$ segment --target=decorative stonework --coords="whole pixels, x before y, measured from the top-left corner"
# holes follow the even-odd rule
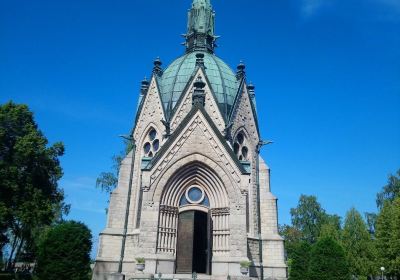
[[[223,208],[216,208],[211,210],[211,212],[213,223],[213,230],[212,234],[213,238],[213,255],[218,256],[225,256],[229,254],[230,246],[230,227],[229,223],[230,215],[230,210],[227,206]]]
[[[155,167],[152,168],[156,170],[150,176],[151,181],[150,182],[152,186],[162,172],[161,171],[165,169],[182,149],[187,142],[187,145],[195,144],[198,145],[200,138],[202,138],[207,141],[201,145],[208,147],[212,150],[206,151],[212,155],[212,157],[219,156],[219,161],[224,163],[224,169],[226,169],[228,174],[232,176],[237,184],[240,184],[240,178],[239,173],[241,173],[224,150],[221,143],[218,143],[216,135],[213,135],[212,130],[208,125],[201,112],[198,111],[186,128],[171,147],[165,154]],[[190,136],[196,131],[196,137]],[[188,143],[188,139],[192,139]],[[205,150],[201,146],[200,149]]]
[[[256,164],[258,154],[256,153],[257,145],[260,141],[257,129],[256,118],[253,113],[252,107],[246,84],[244,84],[243,88],[239,95],[234,107],[231,118],[232,126],[231,130],[232,134],[232,139],[236,140],[239,133],[243,133],[246,138],[249,156],[248,160],[250,161],[252,170],[251,183],[248,190],[249,200],[249,215],[251,227],[249,228],[252,235],[255,236],[258,231],[257,205]]]
[[[139,117],[138,117],[134,132],[134,138],[136,141],[138,146],[142,147],[144,143],[142,143],[146,135],[143,135],[147,132],[151,125],[160,133],[164,131],[164,127],[161,120],[165,120],[165,118],[161,100],[159,94],[157,84],[157,80],[153,77],[150,83],[149,88],[142,105]]]
[[[252,108],[251,102],[245,85],[242,90],[239,94],[238,99],[232,112],[232,115],[230,120],[233,124],[231,130],[233,135],[237,135],[241,128],[245,128],[247,132],[249,141],[251,141],[255,148],[260,139],[257,130],[256,119],[253,113]]]
[[[158,229],[158,237],[157,252],[166,254],[170,254],[174,255],[175,253],[176,245],[178,216],[179,212],[178,207],[176,207],[165,205],[160,205],[160,215]]]
[[[225,123],[221,114],[219,108],[213,95],[211,92],[211,86],[206,82],[206,85],[204,89],[206,94],[205,99],[205,109],[212,119],[222,134],[225,127]],[[185,116],[188,114],[192,107],[192,99],[194,84],[196,80],[195,78],[188,88],[187,92],[185,93],[183,98],[181,104],[178,105],[176,112],[173,117],[171,121],[171,126],[172,130],[176,129]],[[194,77],[198,77],[200,76],[203,81],[207,81],[205,76],[203,71],[200,67]]]

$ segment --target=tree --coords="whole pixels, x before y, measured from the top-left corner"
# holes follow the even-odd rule
[[[400,197],[398,197],[391,203],[390,201],[386,201],[377,217],[375,237],[376,237],[376,247],[379,264],[385,267],[388,276],[395,276],[400,279],[400,213]]]
[[[351,208],[347,213],[344,225],[342,237],[342,243],[345,249],[351,275],[356,276],[358,280],[361,278],[366,279],[370,275],[377,272],[370,268],[374,268],[374,258],[372,240],[366,224],[361,215],[355,208]]]
[[[63,203],[64,197],[63,190],[59,188],[57,183],[63,174],[58,158],[64,154],[64,145],[59,142],[48,147],[48,141],[38,127],[34,120],[33,114],[26,105],[20,105],[9,102],[0,107],[0,217],[0,239],[6,244],[10,242],[11,249],[9,263],[18,257],[23,248],[28,244],[32,244],[34,230],[43,226],[51,224],[56,219],[68,212],[69,207]]]
[[[119,153],[118,155],[114,155],[112,158],[113,165],[111,169],[111,171],[105,172],[100,173],[99,177],[96,180],[96,187],[109,194],[117,187],[119,171],[120,167],[122,161],[128,153],[132,150],[133,146],[133,142],[125,139],[124,142],[124,150]]]
[[[321,238],[313,247],[311,251],[310,263],[309,268],[309,280],[349,280],[350,278],[349,270],[344,251],[342,247],[336,242],[331,238]]]
[[[37,260],[37,271],[39,279],[53,280],[64,279],[85,280],[89,280],[90,264],[90,252],[92,244],[92,236],[90,231],[87,226],[79,222],[72,221],[68,221],[55,226],[52,228],[44,235],[39,244]]]
[[[294,247],[292,253],[291,259],[291,263],[289,275],[289,280],[309,280],[308,273],[310,260],[311,246],[309,243],[305,242],[298,242]]]
[[[395,175],[390,174],[388,177],[388,182],[376,196],[376,204],[378,209],[381,210],[381,209],[384,205],[386,201],[391,202],[393,202],[396,198],[400,196],[400,168]],[[375,227],[377,218],[377,214],[375,213],[366,213],[366,217],[368,226],[369,227],[369,231],[373,236],[375,233]]]
[[[322,222],[320,228],[320,233],[318,239],[328,237],[332,238],[335,242],[340,242],[341,236],[341,217],[337,215],[333,215],[325,214],[323,217]]]
[[[316,196],[312,196],[300,195],[299,202],[297,207],[290,210],[292,218],[292,224],[296,229],[302,233],[302,240],[312,243],[316,242],[317,239],[320,234],[321,227],[325,222],[327,218],[327,215],[325,211],[318,202]]]
[[[400,196],[400,168],[395,175],[389,175],[387,185],[384,186],[382,191],[381,192],[377,194],[376,203],[378,208],[381,209],[384,205],[385,201],[393,202],[396,198]]]
[[[291,259],[293,252],[301,240],[302,236],[302,233],[297,229],[292,226],[288,225],[282,225],[280,226],[279,227],[279,233],[285,240],[285,248],[288,260],[289,259]]]

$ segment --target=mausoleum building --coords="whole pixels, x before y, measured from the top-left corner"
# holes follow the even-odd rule
[[[214,54],[217,37],[214,33],[215,14],[209,0],[194,0],[188,14],[187,32],[185,36],[186,52],[164,69],[160,60],[155,60],[151,79],[142,81],[137,114],[130,138],[134,147],[121,163],[117,188],[111,194],[106,228],[101,232],[93,279],[127,279],[161,274],[163,278],[178,279],[190,278],[195,271],[199,278],[220,279],[247,277],[282,280],[286,278],[287,270],[284,258],[284,243],[278,233],[277,200],[270,190],[270,170],[260,155],[260,147],[267,143],[261,140],[256,108],[255,87],[247,82],[244,63],[240,63],[234,73],[226,63]],[[244,261],[251,261],[248,275],[241,274],[240,263]],[[137,258],[145,258],[144,272],[137,271]]]

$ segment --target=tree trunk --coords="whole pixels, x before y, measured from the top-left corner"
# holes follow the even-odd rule
[[[16,249],[18,237],[16,236],[14,236],[14,238],[11,251],[10,254],[7,264],[7,270],[11,269],[12,267],[12,262],[15,249]]]
[[[22,237],[17,250],[14,258],[14,262],[16,262],[18,259],[20,255],[21,250],[25,240],[24,241],[24,237]]]

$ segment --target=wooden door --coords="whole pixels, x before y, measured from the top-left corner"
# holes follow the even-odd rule
[[[176,268],[176,273],[192,273],[193,253],[194,224],[195,211],[187,211],[179,214],[177,243]]]

